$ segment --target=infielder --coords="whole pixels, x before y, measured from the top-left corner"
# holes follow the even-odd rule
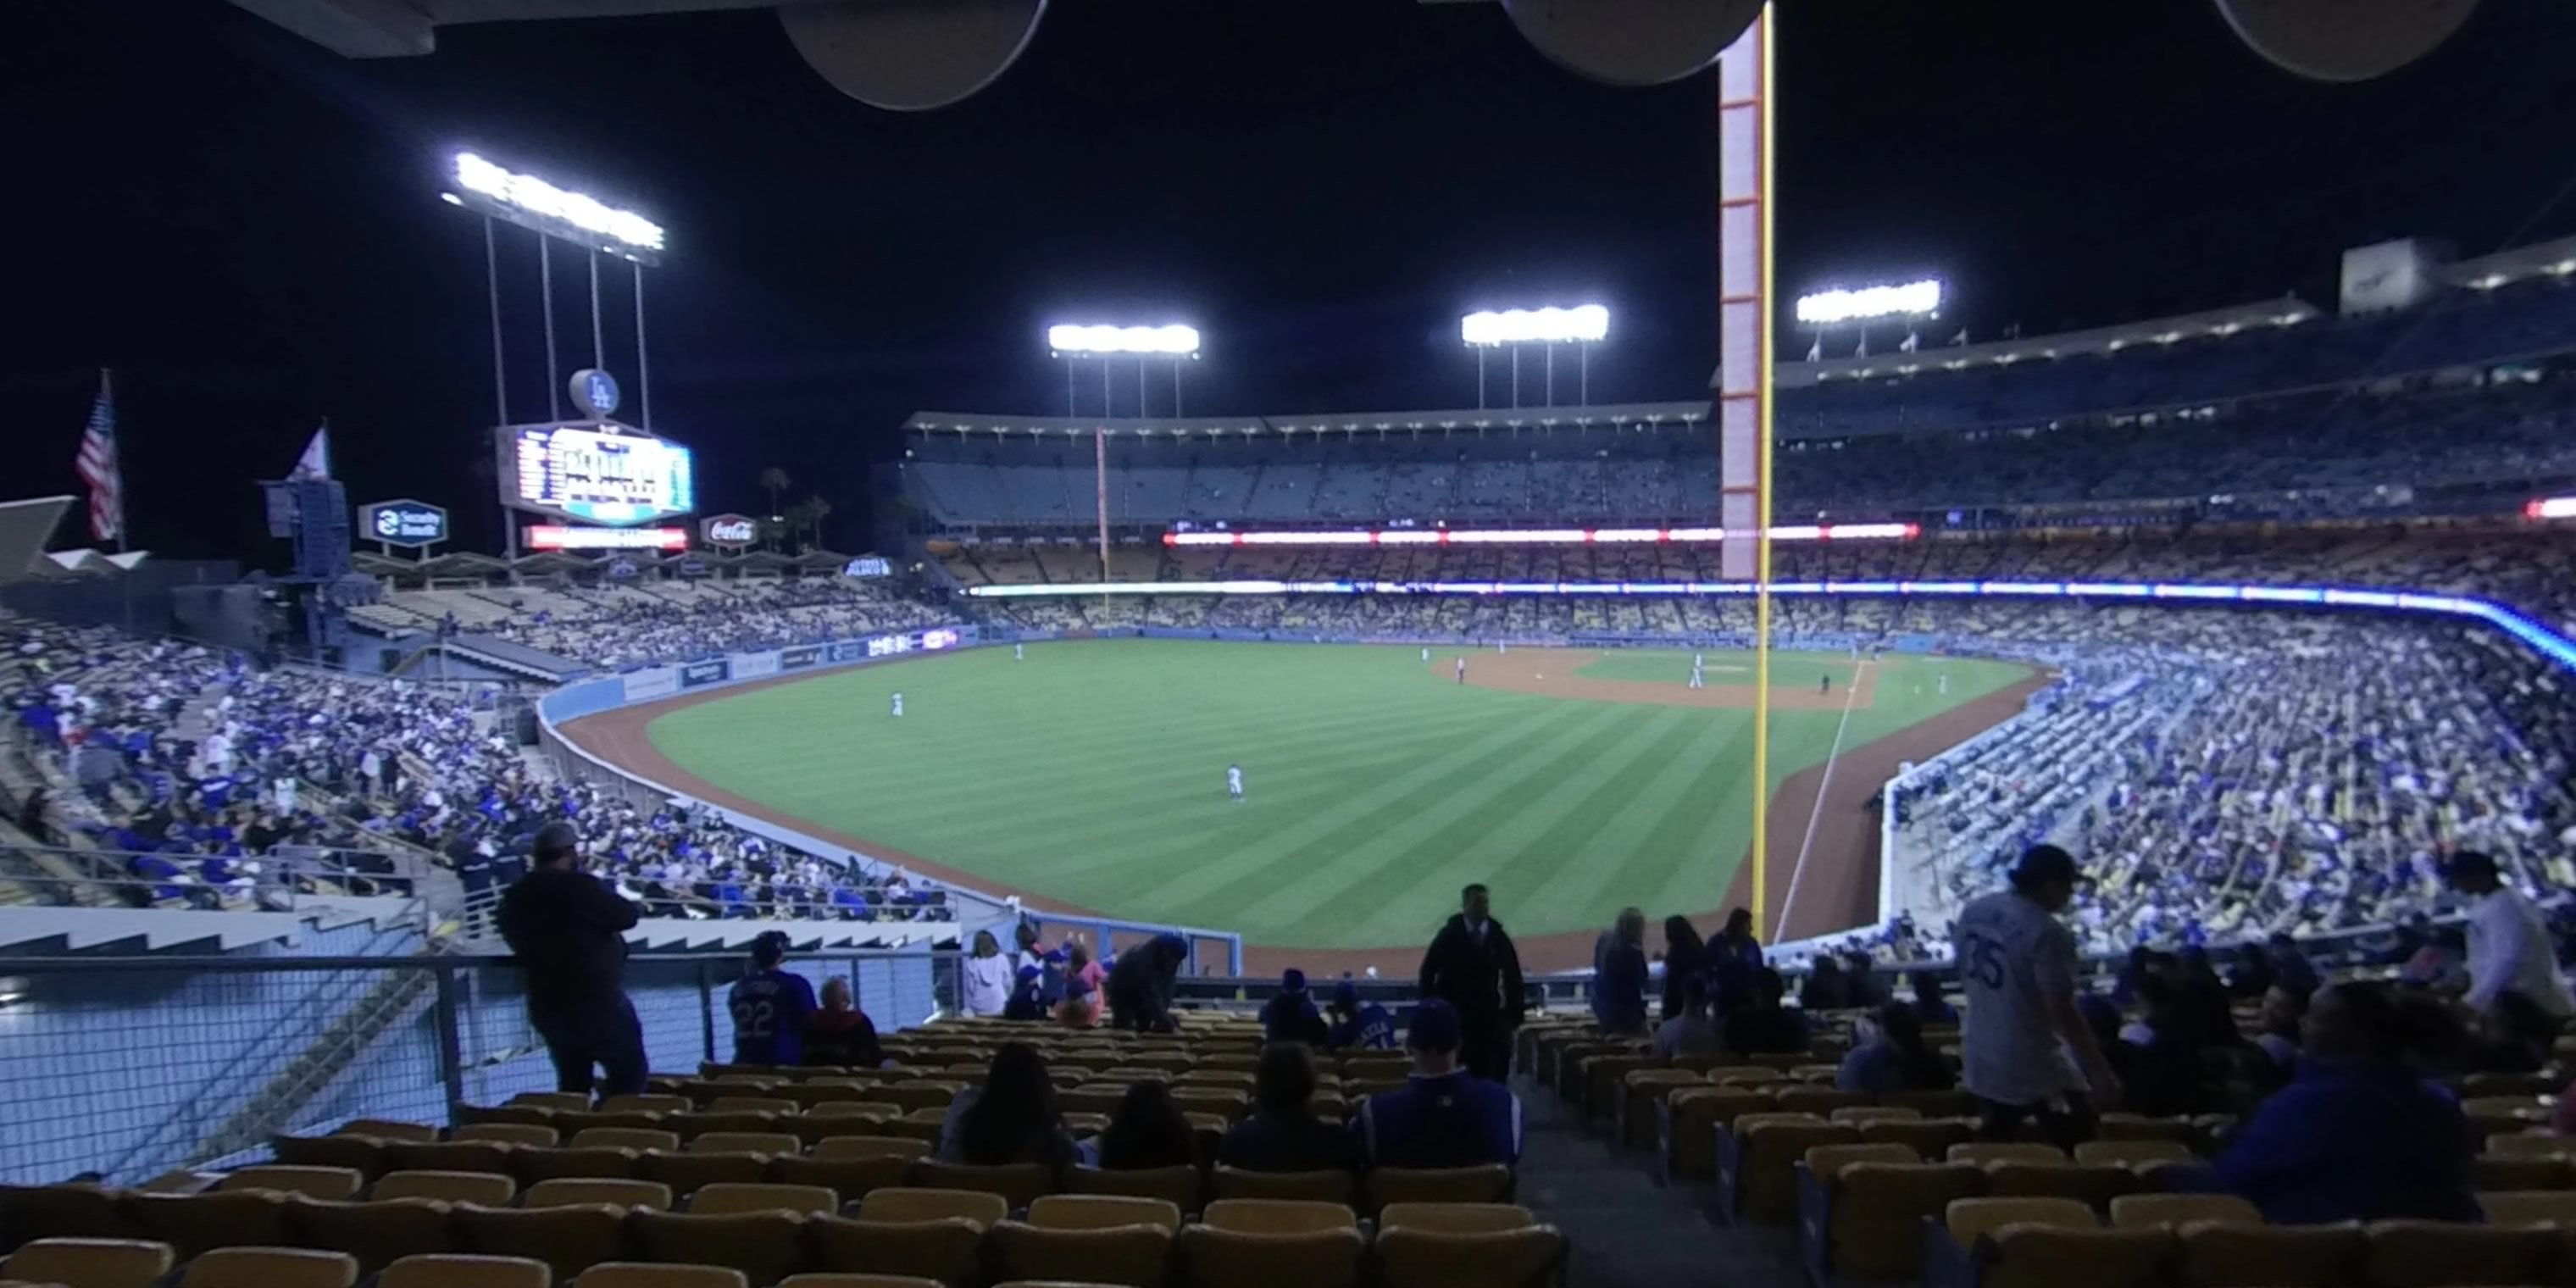
[[[1015,661],[1024,660],[1024,643],[1015,642],[1014,647],[1014,657]]]
[[[891,693],[891,716],[898,718],[902,717],[904,713],[903,694],[899,691]]]
[[[1701,689],[1705,688],[1704,675],[1704,665],[1700,655],[1695,655],[1692,665],[1688,688],[1693,689]]]
[[[1466,662],[1463,656],[1456,659],[1455,670],[1457,683],[1463,685],[1465,681]]]
[[[1949,685],[1949,678],[1946,673],[1941,673],[1936,676],[1936,689],[1939,694],[1946,695]]]
[[[1244,799],[1243,773],[1239,765],[1229,764],[1226,773],[1227,789],[1232,802],[1242,803]]]
[[[1423,663],[1428,664],[1431,659],[1427,646],[1421,649],[1421,659]]]

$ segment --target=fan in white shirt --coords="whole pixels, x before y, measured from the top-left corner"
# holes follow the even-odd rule
[[[2451,887],[2469,897],[2468,952],[2469,989],[2464,1000],[2480,1010],[2492,1008],[2502,992],[2516,991],[2549,1015],[2563,1019],[2576,1014],[2576,1001],[2557,965],[2554,948],[2539,911],[2522,892],[2501,880],[2494,860],[2482,852],[2467,849],[2452,855],[2442,872]]]

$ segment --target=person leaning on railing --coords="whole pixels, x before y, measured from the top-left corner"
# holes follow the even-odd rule
[[[525,970],[530,1018],[556,1065],[560,1090],[587,1094],[594,1087],[594,1065],[605,1072],[596,1084],[608,1095],[642,1093],[647,1073],[640,1023],[624,989],[625,933],[638,923],[638,909],[584,871],[578,833],[570,822],[557,819],[537,831],[533,869],[503,896],[497,918],[502,934]]]

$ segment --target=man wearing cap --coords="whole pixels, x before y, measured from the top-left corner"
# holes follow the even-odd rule
[[[1385,1008],[1375,1003],[1363,1003],[1354,982],[1346,979],[1336,984],[1329,1009],[1330,1017],[1326,1046],[1333,1051],[1356,1049],[1392,1050],[1396,1046],[1392,1019]]]
[[[781,968],[788,941],[784,932],[770,931],[757,936],[751,948],[752,972],[734,984],[727,998],[735,1029],[734,1064],[765,1066],[792,1066],[803,1061],[803,1038],[808,1020],[819,1008],[811,982]]]
[[[1324,1023],[1307,990],[1307,980],[1301,969],[1289,968],[1283,974],[1280,991],[1264,1004],[1260,1017],[1267,1043],[1299,1043],[1318,1048],[1324,1046],[1327,1035]]]
[[[2464,1000],[2477,1010],[2492,1011],[2505,992],[2519,993],[2547,1016],[2562,1023],[2576,1012],[2576,1003],[2556,963],[2551,939],[2539,910],[2520,890],[2501,880],[2494,859],[2481,851],[2463,850],[2453,855],[2442,870],[2446,884],[2467,897],[2468,988]]]
[[[1481,882],[1462,889],[1462,912],[1452,916],[1428,948],[1420,970],[1419,996],[1448,1002],[1461,1023],[1464,1065],[1477,1076],[1499,1081],[1509,1077],[1512,1031],[1520,1025],[1526,1010],[1522,974],[1514,944],[1499,922],[1491,917],[1488,889]]]
[[[1522,1148],[1522,1111],[1517,1097],[1498,1082],[1471,1075],[1460,1063],[1461,1019],[1455,1008],[1435,998],[1421,1001],[1412,1018],[1405,1043],[1415,1065],[1405,1088],[1367,1098],[1352,1125],[1366,1163],[1371,1167],[1447,1168],[1516,1163]]]
[[[1954,934],[1954,947],[1967,1001],[1962,1038],[1965,1087],[1982,1103],[1981,1139],[2014,1140],[2023,1121],[2035,1116],[2048,1136],[2066,1149],[2094,1135],[2096,1103],[2116,1100],[2119,1085],[2077,1003],[2075,936],[2056,915],[2070,903],[2079,877],[2072,855],[2045,843],[2025,851],[2010,875],[2011,888],[1975,899],[1961,911]]]
[[[504,893],[496,917],[501,933],[524,970],[530,1021],[546,1044],[557,1071],[559,1090],[588,1094],[594,1088],[594,1065],[605,1074],[596,1081],[603,1095],[641,1094],[648,1071],[639,1020],[623,989],[624,934],[638,923],[638,909],[584,871],[577,830],[571,822],[557,819],[536,832],[531,870]]]

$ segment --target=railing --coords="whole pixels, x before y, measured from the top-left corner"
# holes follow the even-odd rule
[[[217,855],[9,845],[0,845],[0,906],[74,908],[191,908],[208,911],[299,912],[320,904],[343,904],[352,897],[410,898],[429,865],[421,855],[308,846],[276,846],[265,854],[220,859],[231,875],[220,883],[207,878],[202,865]],[[141,875],[136,864],[147,861],[166,863],[174,870],[160,875]]]
[[[457,1103],[497,1103],[519,1092],[554,1089],[556,1075],[526,1017],[521,971],[508,959],[439,956],[302,958],[0,957],[0,1183],[47,1183],[95,1172],[115,1185],[137,1182],[172,1169],[244,1162],[259,1156],[271,1134],[320,1131],[361,1115],[445,1124]],[[729,1055],[731,1027],[725,992],[745,968],[740,959],[643,954],[630,960],[627,990],[642,1023],[650,1068],[677,1073]],[[909,950],[801,955],[788,966],[818,983],[839,976],[883,1032],[918,1024],[959,998],[956,953]]]

